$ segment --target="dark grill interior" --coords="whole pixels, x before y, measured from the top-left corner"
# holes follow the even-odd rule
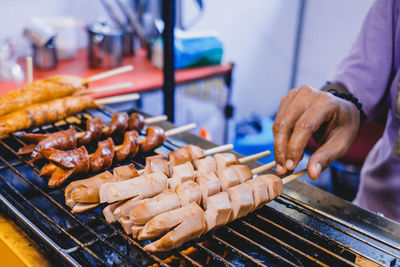
[[[118,223],[110,225],[106,222],[101,213],[103,206],[82,215],[71,213],[69,208],[65,205],[64,188],[48,188],[46,179],[39,176],[39,166],[32,167],[28,165],[29,158],[19,158],[15,152],[25,144],[17,137],[12,135],[0,141],[0,200],[4,211],[19,225],[42,247],[48,252],[50,260],[58,263],[62,261],[73,265],[135,265],[139,266],[156,264],[161,265],[210,265],[214,266],[225,265],[251,266],[258,265],[331,265],[340,266],[353,265],[361,259],[385,265],[400,266],[400,253],[399,244],[380,239],[320,212],[286,195],[280,197],[259,210],[242,219],[238,220],[204,235],[198,240],[184,244],[183,246],[168,253],[149,254],[141,248],[150,241],[138,241],[125,234]],[[76,126],[78,130],[84,130],[87,114],[81,114],[54,125],[33,130],[43,132],[52,132],[68,128],[71,124]],[[111,111],[107,109],[90,111],[90,116],[100,116],[105,123],[110,123]],[[177,148],[177,143],[183,143],[178,140],[169,139],[159,150],[164,153]],[[145,159],[144,154],[135,158],[133,162],[138,169],[142,169]],[[95,151],[96,143],[88,147],[89,153]],[[196,138],[191,143],[196,144]]]

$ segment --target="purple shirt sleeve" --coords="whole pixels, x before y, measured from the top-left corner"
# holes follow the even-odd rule
[[[335,72],[328,81],[344,85],[352,94],[356,96],[363,105],[363,109],[369,119],[373,119],[379,113],[381,106],[385,101],[386,92],[389,88],[393,67],[393,57],[394,50],[393,45],[394,19],[393,15],[394,11],[394,0],[377,0],[368,13],[361,30],[349,54],[338,66]]]

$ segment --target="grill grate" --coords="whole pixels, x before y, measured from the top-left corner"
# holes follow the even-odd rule
[[[317,265],[353,266],[360,260],[369,261],[379,264],[400,266],[400,252],[398,244],[387,242],[343,223],[286,195],[281,197],[246,217],[206,234],[199,239],[185,244],[181,247],[170,252],[152,254],[145,252],[142,247],[150,241],[138,241],[125,234],[118,224],[108,224],[101,214],[102,206],[82,215],[71,213],[64,200],[64,188],[48,188],[46,179],[39,176],[39,168],[28,164],[28,158],[19,157],[16,151],[25,144],[15,135],[11,135],[7,138],[0,140],[0,200],[3,204],[3,209],[41,246],[48,251],[51,260],[56,261],[62,260],[70,265],[127,265],[131,266],[156,265],[167,266],[171,265],[194,266],[210,265],[215,266],[258,266],[281,265],[296,266],[303,265],[312,266]],[[89,114],[83,113],[55,124],[32,130],[36,132],[52,132],[67,128],[72,124],[79,130],[83,130]],[[175,149],[184,141],[176,139],[168,139],[163,147],[158,150],[164,153]],[[111,111],[107,109],[92,110],[89,116],[100,116],[105,123],[110,123]],[[142,169],[146,158],[142,155],[135,158],[133,162],[138,169]],[[95,144],[88,147],[89,153],[95,150]],[[199,143],[192,136],[191,143]],[[128,163],[124,161],[112,167]],[[162,122],[165,127],[171,126]]]

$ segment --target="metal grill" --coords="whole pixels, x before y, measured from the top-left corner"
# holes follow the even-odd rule
[[[353,266],[357,264],[368,263],[396,266],[400,266],[400,244],[399,240],[385,238],[371,233],[339,219],[300,201],[286,194],[269,203],[264,207],[243,218],[204,235],[199,239],[185,244],[181,247],[170,252],[151,254],[144,251],[142,247],[151,241],[137,241],[125,234],[118,223],[108,225],[101,213],[103,207],[99,207],[92,211],[84,214],[72,214],[65,204],[64,188],[48,188],[46,179],[39,176],[39,168],[28,164],[28,158],[19,157],[16,151],[25,144],[15,135],[11,135],[7,138],[0,140],[0,198],[3,210],[43,248],[47,251],[51,261],[59,263],[60,260],[71,265],[119,265],[123,266],[164,265],[197,266],[204,265],[221,266],[262,266],[279,265],[298,266],[302,265],[311,266],[317,265]],[[168,139],[159,152],[166,153],[188,143],[192,143],[208,149],[212,144],[189,134],[182,134],[176,137]],[[46,127],[32,130],[39,132],[52,132],[67,128],[72,124],[79,130],[83,130],[89,113],[83,113],[76,116]],[[91,116],[100,116],[104,122],[109,123],[112,112],[106,108],[89,112]],[[139,155],[132,161],[139,170],[144,167],[145,155]],[[96,145],[88,146],[88,152],[95,151]],[[160,123],[165,128],[171,128],[172,124]],[[399,226],[393,223],[393,231],[400,230]],[[117,164],[123,165],[128,162],[122,162]],[[249,166],[254,167],[257,163]]]

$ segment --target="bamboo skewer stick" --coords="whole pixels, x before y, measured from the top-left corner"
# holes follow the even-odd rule
[[[306,174],[307,173],[307,169],[304,169],[296,173],[294,173],[283,178],[282,181],[282,182],[284,185],[289,183],[293,181]]]
[[[88,95],[96,93],[106,92],[111,91],[123,89],[127,88],[131,88],[133,85],[132,83],[128,82],[124,83],[121,83],[107,86],[91,89],[89,89],[78,91],[73,95]]]
[[[150,124],[165,121],[167,120],[167,116],[166,115],[163,115],[159,116],[151,117],[144,119],[145,124]],[[85,131],[81,132],[76,133],[76,137],[79,138],[83,137],[85,135]],[[108,131],[110,127],[104,124],[105,126],[102,131],[104,133]]]
[[[269,150],[262,152],[252,155],[240,158],[238,161],[242,164],[243,163],[247,163],[267,156],[271,153],[270,152]],[[233,147],[233,145],[231,144],[225,144],[227,145],[223,145],[212,148],[204,151],[206,156],[210,155],[227,151],[231,150]],[[140,170],[138,172],[140,175],[144,173],[144,169]]]
[[[244,164],[249,162],[254,161],[261,158],[269,156],[272,153],[268,150],[255,154],[245,157],[243,157],[238,160],[240,162],[238,163]]]
[[[254,168],[252,171],[253,174],[258,174],[265,171],[270,169],[274,167],[275,167],[276,163],[274,160],[273,162],[271,162],[267,164]]]
[[[198,126],[194,123],[193,123],[186,125],[182,126],[172,129],[168,130],[165,132],[165,136],[168,137],[174,135],[191,130],[197,127]]]
[[[96,104],[102,105],[128,101],[138,100],[140,97],[141,96],[137,93],[132,93],[134,94],[129,94],[116,96],[99,99],[97,99],[95,100]]]
[[[33,82],[33,69],[32,58],[33,57],[30,56],[26,57],[26,66],[27,80],[27,84],[29,84]]]
[[[144,120],[146,124],[150,124],[163,121],[165,121],[169,118],[165,115],[161,115],[159,116],[151,117],[147,118]]]
[[[233,149],[233,145],[231,144],[227,144],[223,145],[212,148],[205,150],[205,155],[207,156],[213,154],[222,152],[231,150]]]
[[[87,78],[82,81],[82,84],[86,84],[103,79],[113,76],[123,73],[133,70],[133,66],[132,65],[128,65],[126,66],[121,67],[108,71],[104,72],[91,76]]]

